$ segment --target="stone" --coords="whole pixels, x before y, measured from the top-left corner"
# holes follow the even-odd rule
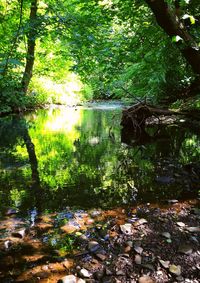
[[[125,276],[125,272],[122,270],[118,270],[116,273],[117,276]]]
[[[85,280],[75,277],[77,276],[72,275],[68,275],[66,276],[65,276],[58,281],[58,283],[85,283]]]
[[[186,244],[184,244],[180,246],[178,250],[178,252],[184,254],[188,255],[192,254],[193,250],[191,246]]]
[[[83,268],[79,271],[80,276],[86,278],[90,278],[92,275],[87,269]]]
[[[167,261],[159,260],[160,264],[165,268],[169,268],[170,261]]]
[[[94,241],[90,241],[88,244],[88,249],[89,251],[94,253],[95,252],[100,248],[100,246],[98,242]]]
[[[12,208],[9,208],[6,213],[7,216],[10,216],[14,214],[17,214],[17,210]]]
[[[22,238],[20,239],[24,238],[27,232],[27,229],[23,228],[25,229],[23,229],[16,231],[12,232],[12,236],[18,238]]]
[[[140,265],[142,261],[142,257],[140,255],[136,255],[135,258],[135,263],[139,265]]]
[[[179,265],[177,266],[173,264],[169,266],[169,270],[171,273],[176,275],[179,276],[181,275],[181,266]]]
[[[96,257],[102,261],[106,260],[107,258],[108,257],[104,254],[98,253],[96,253]]]
[[[186,226],[185,223],[181,222],[177,222],[176,224],[180,227],[185,227]]]
[[[166,201],[170,204],[174,204],[178,203],[178,200],[174,199]]]
[[[143,248],[138,246],[135,246],[134,249],[138,254],[142,254],[143,250]]]
[[[121,232],[127,235],[132,235],[133,234],[132,229],[132,225],[133,224],[127,223],[123,225],[120,225]]]
[[[140,283],[155,283],[155,281],[149,276],[145,275],[141,277],[140,277],[138,281]]]
[[[133,223],[135,224],[133,224],[135,227],[148,223],[146,219],[142,218],[140,219]]]
[[[165,232],[161,233],[162,236],[168,239],[172,238],[171,237],[171,234],[168,232]]]
[[[101,280],[101,279],[104,275],[104,270],[100,270],[98,271],[97,271],[93,274],[95,279],[100,280]]]
[[[200,232],[200,227],[187,227],[186,230],[192,233],[196,233]]]

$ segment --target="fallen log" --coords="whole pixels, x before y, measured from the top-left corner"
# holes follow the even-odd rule
[[[159,120],[159,116],[164,115],[164,116],[177,115],[184,115],[184,113],[172,111],[171,110],[158,108],[148,104],[140,102],[128,108],[123,110],[122,115],[121,126],[126,127],[132,128],[136,131],[140,130],[144,128],[146,124],[146,120],[151,117],[157,117]]]

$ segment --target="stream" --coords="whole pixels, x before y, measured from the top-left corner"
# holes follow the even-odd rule
[[[105,222],[110,228],[114,217],[124,223],[127,219],[127,211],[133,211],[133,207],[144,205],[151,207],[160,207],[181,202],[194,200],[198,198],[200,169],[199,165],[200,155],[200,134],[196,131],[178,124],[163,125],[158,131],[158,125],[147,129],[148,133],[152,138],[143,143],[132,140],[127,142],[120,125],[123,105],[119,102],[96,102],[85,106],[73,107],[54,106],[46,110],[40,110],[24,115],[12,115],[0,119],[0,241],[0,256],[2,260],[0,266],[5,272],[0,272],[0,278],[6,282],[23,282],[57,282],[73,262],[66,260],[63,256],[77,249],[73,245],[76,237],[94,238],[94,230],[91,225],[96,222],[100,228],[105,227]],[[50,273],[53,281],[40,281],[45,270],[46,266],[50,262],[55,264]],[[62,257],[64,270],[58,271],[59,263]],[[138,217],[134,216],[128,221],[136,221]],[[101,240],[106,242],[106,231]],[[59,274],[56,278],[53,270],[57,270]],[[36,280],[30,280],[34,272]],[[17,257],[19,250],[24,256]],[[22,270],[26,271],[21,278]],[[72,236],[72,237],[66,237],[66,233]]]
[[[162,128],[158,138],[150,143],[132,146],[121,142],[121,133],[120,122],[122,105],[118,103],[94,103],[85,107],[68,108],[64,107],[55,107],[48,110],[40,110],[24,116],[11,116],[1,119],[0,124],[0,193],[1,205],[0,210],[3,214],[9,206],[25,214],[33,208],[44,211],[54,211],[70,206],[81,208],[90,208],[94,207],[107,208],[138,203],[156,202],[161,203],[169,199],[185,199],[197,196],[198,178],[198,170],[189,167],[193,163],[195,167],[200,157],[200,137],[190,129],[182,128],[177,125],[170,125]]]

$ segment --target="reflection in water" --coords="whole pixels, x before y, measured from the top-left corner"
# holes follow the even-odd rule
[[[158,202],[167,199],[185,198],[196,195],[199,188],[198,169],[198,164],[200,153],[199,136],[185,129],[181,129],[176,126],[163,127],[157,135],[156,141],[151,141],[142,145],[136,144],[132,147],[121,142],[120,124],[121,112],[119,107],[113,108],[110,104],[108,108],[104,107],[86,108],[69,108],[45,110],[40,110],[36,113],[23,117],[13,116],[1,119],[0,128],[0,198],[2,211],[7,207],[16,207],[23,211],[33,209],[46,211],[57,210],[67,206],[90,207],[104,207],[150,201]],[[151,138],[157,129],[152,129],[148,131]]]

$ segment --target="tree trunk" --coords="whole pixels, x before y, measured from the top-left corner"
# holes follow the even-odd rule
[[[181,20],[179,16],[180,10],[179,12],[178,2],[180,1],[175,1],[174,11],[164,0],[145,0],[149,6],[156,18],[158,25],[171,37],[176,36],[180,36],[182,40],[177,42],[177,44],[183,55],[187,61],[191,66],[195,74],[200,75],[200,51],[198,45],[188,31],[184,24]]]
[[[27,42],[28,50],[27,49],[26,64],[25,69],[22,80],[21,84],[22,86],[22,90],[26,95],[28,88],[32,75],[33,67],[34,63],[35,47],[36,43],[37,27],[37,4],[38,0],[32,0],[31,3],[30,13],[29,24],[29,31],[27,37],[28,38]]]

